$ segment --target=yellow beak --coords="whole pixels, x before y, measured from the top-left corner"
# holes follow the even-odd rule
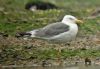
[[[83,21],[82,20],[78,20],[77,18],[76,23],[83,23]]]

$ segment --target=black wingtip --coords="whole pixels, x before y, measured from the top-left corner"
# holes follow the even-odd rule
[[[20,38],[18,37],[30,36],[31,36],[31,33],[23,32],[18,32],[20,33],[16,33],[15,37]]]

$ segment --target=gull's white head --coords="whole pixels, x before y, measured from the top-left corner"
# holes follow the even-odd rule
[[[62,21],[62,22],[66,24],[67,23],[84,23],[80,20],[79,20],[75,17],[71,15],[65,15]]]

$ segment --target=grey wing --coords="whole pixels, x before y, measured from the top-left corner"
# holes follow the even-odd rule
[[[46,26],[47,27],[42,28],[37,31],[36,32],[36,36],[39,37],[52,37],[56,35],[58,35],[62,33],[67,32],[69,30],[69,26],[62,23],[55,23],[51,24]]]

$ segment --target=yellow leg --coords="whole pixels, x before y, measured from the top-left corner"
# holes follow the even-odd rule
[[[59,66],[61,66],[62,63],[61,58],[61,48],[59,46],[58,51],[58,53],[57,53]]]

